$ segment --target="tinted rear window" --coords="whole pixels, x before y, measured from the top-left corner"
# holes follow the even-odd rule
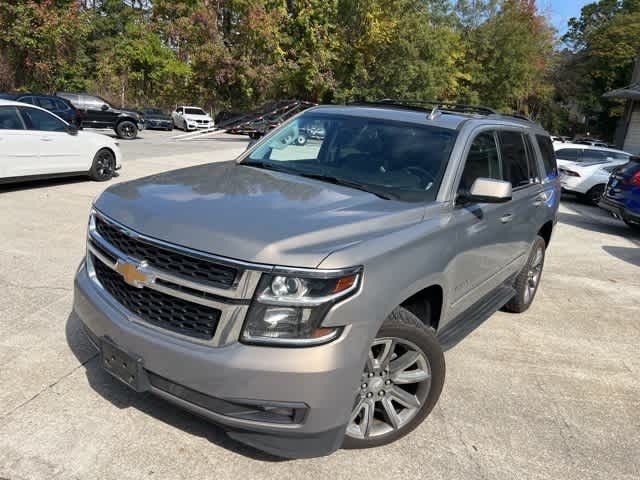
[[[581,150],[577,149],[569,148],[561,149],[556,151],[556,158],[569,161],[578,161],[580,154]]]
[[[557,169],[556,156],[551,139],[549,137],[542,135],[536,135],[536,139],[542,156],[542,159],[546,175],[553,174],[557,174]]]

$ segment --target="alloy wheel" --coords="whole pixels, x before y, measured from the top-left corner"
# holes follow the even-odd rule
[[[114,160],[111,154],[107,151],[103,151],[98,154],[96,161],[95,170],[98,177],[103,178],[111,178],[115,172]]]
[[[431,385],[431,368],[426,355],[414,344],[407,340],[395,337],[376,338],[370,348],[368,358],[361,380],[360,387],[346,432],[347,436],[360,439],[379,437],[401,429],[411,421],[420,411],[429,393]]]
[[[537,288],[541,276],[543,263],[544,253],[542,247],[538,247],[535,254],[534,259],[531,263],[527,275],[527,281],[525,286],[524,297],[525,303],[529,303],[533,297]]]

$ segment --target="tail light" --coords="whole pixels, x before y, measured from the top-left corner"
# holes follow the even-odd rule
[[[639,171],[635,173],[630,180],[629,183],[634,186],[640,186],[640,171]]]

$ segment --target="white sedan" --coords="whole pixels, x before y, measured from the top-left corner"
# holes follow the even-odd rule
[[[174,127],[185,131],[189,131],[198,129],[211,128],[214,126],[214,120],[205,112],[200,107],[186,106],[179,106],[172,114],[172,118]]]
[[[624,151],[581,144],[563,143],[554,143],[560,179],[563,191],[576,194],[594,205],[598,203],[605,189],[610,173],[618,166],[628,162],[631,154]]]
[[[0,183],[15,182],[43,178],[82,175],[86,175],[97,181],[105,181],[113,177],[121,165],[121,154],[117,142],[105,135],[78,130],[47,110],[31,105],[14,101],[0,100]]]

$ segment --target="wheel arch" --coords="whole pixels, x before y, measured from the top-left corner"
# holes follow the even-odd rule
[[[443,310],[444,292],[443,287],[437,284],[432,284],[415,293],[400,303],[400,306],[408,310],[421,320],[423,324],[432,328],[436,331],[439,326]]]
[[[549,246],[550,241],[553,229],[553,222],[550,220],[543,225],[538,232],[538,235],[542,237],[545,242],[545,248]]]

